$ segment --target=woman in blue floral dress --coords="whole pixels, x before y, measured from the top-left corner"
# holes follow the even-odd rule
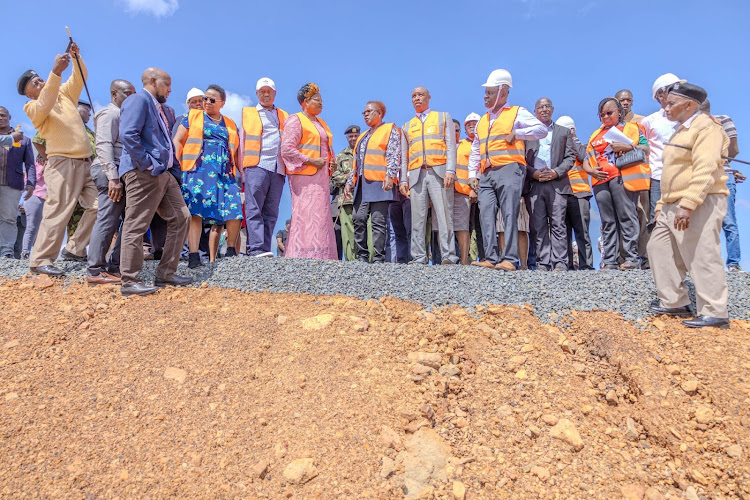
[[[237,153],[239,142],[236,124],[230,119],[221,115],[220,110],[225,105],[226,95],[225,90],[217,85],[210,85],[205,94],[203,111],[193,110],[182,120],[174,139],[176,149],[182,168],[182,192],[188,208],[192,216],[188,233],[189,268],[201,266],[198,250],[203,224],[212,224],[209,242],[209,258],[212,263],[216,259],[223,225],[227,228],[227,256],[236,256],[235,244],[243,216],[242,211],[241,190],[237,180],[238,172]]]

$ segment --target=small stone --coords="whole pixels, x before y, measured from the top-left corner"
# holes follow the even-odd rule
[[[122,470],[119,474],[119,479],[123,481],[124,481],[128,480],[129,476],[129,474],[127,470]]]
[[[689,394],[693,394],[697,392],[698,386],[698,381],[696,380],[687,380],[682,382],[680,386],[682,390]]]
[[[528,378],[528,377],[527,373],[525,369],[521,369],[517,371],[515,375],[515,378],[522,380],[524,380]]]
[[[521,351],[522,353],[526,353],[534,351],[534,346],[530,344],[526,344],[522,346]]]
[[[286,323],[288,319],[288,317],[284,315],[278,315],[276,319],[278,325],[282,325]]]
[[[460,375],[461,370],[458,366],[451,364],[447,364],[449,365],[444,365],[440,367],[439,372],[442,375],[448,377],[452,377]]]
[[[320,330],[328,326],[334,320],[334,315],[329,313],[324,313],[312,317],[301,320],[301,323],[304,330]]]
[[[284,441],[280,442],[278,442],[274,447],[274,454],[276,458],[276,459],[280,459],[286,456],[287,451],[288,447],[287,443]]]
[[[363,332],[369,330],[370,324],[368,320],[364,318],[356,316],[350,316],[351,326],[355,331],[359,332]]]
[[[685,500],[700,500],[700,498],[697,493],[694,487],[692,486],[688,486],[685,490]]]
[[[541,418],[544,423],[549,426],[553,426],[557,424],[559,419],[554,415],[550,414],[544,414]]]
[[[437,353],[417,352],[412,352],[408,354],[408,360],[409,362],[421,364],[435,369],[439,369],[442,363],[442,359],[441,355]]]
[[[680,375],[681,371],[680,367],[677,365],[672,364],[667,367],[667,369],[670,374],[671,375],[675,376]]]
[[[391,448],[397,451],[403,450],[403,445],[402,441],[400,437],[394,430],[389,427],[385,425],[381,427],[381,432],[380,436],[383,443],[386,447]]]
[[[380,475],[383,478],[387,478],[396,471],[396,462],[392,459],[384,455],[381,460],[382,464]]]
[[[626,420],[626,426],[625,437],[627,440],[635,442],[639,440],[639,436],[640,434],[638,430],[635,422],[632,418],[628,417]]]
[[[19,397],[17,393],[15,392],[10,392],[5,395],[5,401],[11,401],[16,399]]]
[[[465,500],[466,490],[465,485],[460,481],[454,481],[452,487],[453,496],[455,500]]]
[[[424,338],[423,338],[419,340],[418,345],[421,347],[423,347],[429,343],[428,339]]]
[[[653,487],[649,487],[645,492],[644,499],[647,500],[665,500],[665,498],[657,489]]]
[[[581,409],[582,414],[585,415],[589,415],[593,410],[594,409],[593,406],[589,405],[584,405]]]
[[[645,495],[646,489],[645,487],[639,484],[626,484],[621,487],[621,494],[625,500],[643,500]]]
[[[534,425],[530,425],[526,431],[526,435],[530,437],[535,439],[536,438],[541,434],[541,430],[536,426]]]
[[[469,425],[468,421],[464,418],[462,417],[460,417],[456,419],[455,422],[456,427],[460,428],[464,428],[468,426]]]
[[[573,422],[567,419],[560,419],[557,424],[550,429],[550,435],[551,437],[565,442],[572,446],[575,451],[579,451],[584,448],[584,444]]]
[[[618,400],[616,392],[614,390],[610,390],[606,393],[605,397],[606,401],[611,405],[616,405],[618,404]]]
[[[197,467],[201,465],[202,461],[202,456],[197,453],[193,452],[189,455],[191,456],[191,461],[192,465]]]
[[[295,460],[288,464],[283,473],[284,478],[291,484],[303,484],[309,481],[318,475],[318,471],[314,464],[314,460],[311,458],[304,458]]]
[[[167,367],[165,371],[163,376],[165,379],[169,379],[174,380],[181,384],[186,380],[187,374],[185,370],[179,368],[173,367]]]
[[[713,411],[709,408],[704,406],[699,406],[695,411],[695,420],[700,424],[706,425],[711,423],[714,419],[714,415]]]
[[[741,458],[742,454],[742,449],[741,445],[737,444],[735,444],[726,448],[725,451],[728,456],[732,458],[738,459]]]
[[[541,481],[546,482],[551,476],[550,471],[546,468],[538,466],[533,466],[530,470],[531,474],[537,476]]]
[[[266,476],[270,463],[266,460],[262,460],[254,464],[250,469],[250,477],[262,479]]]
[[[18,346],[19,345],[19,341],[17,340],[12,340],[10,341],[5,343],[3,347],[5,350],[10,349]]]

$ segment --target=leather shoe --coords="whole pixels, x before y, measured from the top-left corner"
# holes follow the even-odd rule
[[[89,275],[87,278],[87,283],[90,285],[100,285],[117,284],[121,284],[121,280],[119,277],[106,272],[102,272],[97,275]]]
[[[705,315],[702,315],[692,320],[688,320],[682,321],[682,324],[688,327],[692,328],[715,327],[723,329],[729,329],[729,318],[716,318]]]
[[[649,309],[652,313],[657,314],[682,317],[695,316],[690,305],[682,306],[684,307],[671,308],[663,307],[659,299],[656,299],[650,303]]]
[[[158,287],[151,287],[146,285],[142,282],[134,282],[136,283],[123,284],[121,287],[121,293],[123,296],[138,295],[147,295],[156,292],[158,289]]]
[[[495,265],[490,262],[485,260],[486,261],[476,261],[471,263],[471,265],[480,267],[484,267],[490,269],[494,269]]]
[[[154,282],[154,286],[158,287],[173,286],[185,286],[191,284],[194,280],[190,277],[184,277],[177,275],[173,275],[172,277],[167,279],[163,278],[155,277]]]
[[[508,261],[502,261],[495,266],[495,269],[505,271],[516,271],[517,269],[515,265]]]
[[[49,276],[56,277],[64,276],[65,272],[61,269],[53,265],[42,265],[44,266],[32,267],[29,269],[34,273],[41,274],[45,274]]]
[[[443,259],[441,263],[441,265],[452,265],[455,263],[447,259]]]
[[[83,262],[87,262],[87,257],[86,255],[82,256],[78,256],[64,249],[63,249],[61,253],[61,256],[62,260],[66,261]]]

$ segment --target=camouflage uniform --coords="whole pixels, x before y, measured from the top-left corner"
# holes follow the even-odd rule
[[[356,255],[354,237],[354,228],[352,216],[353,204],[353,196],[346,197],[344,193],[344,187],[349,176],[353,169],[354,155],[353,148],[348,147],[337,155],[336,162],[336,167],[330,180],[330,184],[331,192],[334,196],[332,202],[332,215],[334,219],[338,216],[340,228],[344,260],[351,261],[356,260]]]

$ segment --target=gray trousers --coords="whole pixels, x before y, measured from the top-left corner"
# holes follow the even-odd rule
[[[426,226],[428,209],[431,201],[433,208],[433,224],[437,223],[442,261],[459,262],[455,250],[455,246],[452,219],[453,210],[454,188],[444,189],[443,184],[443,179],[432,170],[422,168],[418,180],[410,189],[411,209],[412,217],[411,250],[412,262],[422,264],[428,264],[426,245]]]
[[[33,194],[24,204],[27,225],[24,234],[22,245],[22,254],[30,254],[36,238],[41,222],[45,200]]]
[[[547,270],[559,269],[568,270],[568,256],[567,233],[565,221],[567,206],[567,200],[569,196],[557,193],[550,182],[533,182],[529,196],[531,211],[531,224],[535,230],[535,242],[537,254],[537,266]]]
[[[625,255],[625,262],[639,264],[638,248],[639,232],[639,222],[637,212],[638,193],[626,189],[620,176],[607,182],[593,186],[594,193],[600,213],[602,225],[602,237],[603,247],[602,260],[605,265],[618,265],[618,248],[621,239]]]
[[[14,254],[14,247],[17,237],[17,219],[19,203],[22,191],[8,186],[4,186],[0,185],[0,257],[8,257],[13,258]]]
[[[119,226],[125,207],[125,195],[116,203],[111,200],[108,195],[108,179],[99,164],[95,164],[90,167],[91,177],[98,191],[98,205],[97,218],[93,228],[88,250],[88,273],[94,277],[102,272],[119,273],[121,234],[118,235],[109,263],[106,258],[112,242],[113,237]]]
[[[518,243],[518,228],[517,221],[520,209],[521,194],[526,171],[524,166],[514,163],[500,167],[496,167],[485,171],[480,177],[478,191],[478,200],[480,219],[485,255],[485,260],[493,264],[497,264],[504,260],[514,264],[517,269],[520,265]],[[501,211],[503,216],[505,243],[502,255],[500,254],[497,237],[496,224],[498,207]]]
[[[566,215],[566,221],[568,237],[568,265],[569,269],[573,269],[573,252],[572,243],[574,234],[578,248],[579,264],[579,270],[594,270],[592,245],[589,232],[590,220],[590,202],[589,198],[578,198],[574,196],[569,196],[567,200],[568,204]]]

